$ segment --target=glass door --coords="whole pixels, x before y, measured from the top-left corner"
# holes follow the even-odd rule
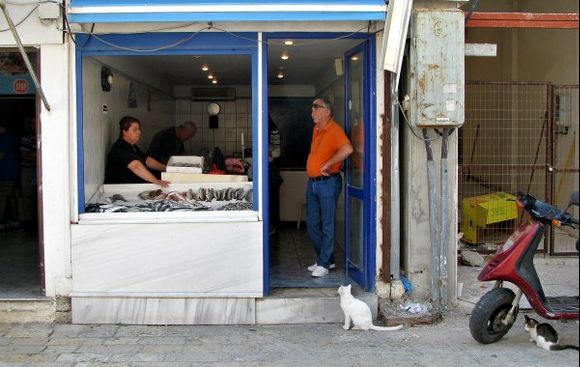
[[[345,203],[346,213],[346,246],[345,244],[347,275],[367,290],[373,287],[372,277],[374,265],[370,260],[371,248],[371,243],[369,234],[372,230],[373,222],[370,208],[372,204],[369,193],[372,192],[369,183],[369,151],[368,127],[370,104],[367,100],[369,85],[365,76],[368,72],[368,41],[348,51],[345,55],[346,99],[346,130],[350,137],[354,150],[346,165]]]

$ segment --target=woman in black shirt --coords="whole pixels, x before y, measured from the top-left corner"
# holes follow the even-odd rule
[[[148,169],[154,169],[160,171],[165,171],[166,166],[151,157],[147,157],[139,148],[136,144],[139,140],[141,135],[140,122],[136,117],[126,116],[119,121],[120,131],[120,137],[114,144],[109,153],[107,160],[105,178],[105,183],[142,183],[149,182],[158,185],[163,188],[169,187],[170,181],[160,180]]]

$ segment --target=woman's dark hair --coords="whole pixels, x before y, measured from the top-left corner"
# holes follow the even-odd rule
[[[136,122],[137,123],[138,123],[140,127],[141,125],[140,121],[136,118],[131,116],[123,116],[119,122],[120,132],[119,132],[121,139],[122,137],[123,131],[125,131],[129,129],[132,123]]]

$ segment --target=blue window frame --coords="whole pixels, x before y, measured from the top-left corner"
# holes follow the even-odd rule
[[[83,79],[82,74],[84,58],[90,56],[129,56],[152,55],[205,55],[212,54],[216,55],[241,54],[251,56],[252,90],[252,136],[258,136],[258,62],[257,33],[236,33],[235,35],[227,33],[202,33],[191,37],[191,33],[146,33],[144,34],[115,34],[94,36],[82,34],[76,34],[76,64],[77,76],[76,80],[77,96],[77,152],[78,212],[82,214],[85,210],[84,162],[83,115]],[[253,189],[254,209],[259,206],[259,182],[257,178],[258,173],[254,171]],[[258,151],[257,139],[253,139],[252,151]],[[258,167],[258,157],[254,157],[253,167]],[[166,45],[177,45],[169,48],[161,49]]]

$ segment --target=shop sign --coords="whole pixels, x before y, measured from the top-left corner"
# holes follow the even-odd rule
[[[13,90],[15,94],[27,94],[29,87],[29,83],[24,79],[15,79],[13,83]]]
[[[34,94],[35,90],[34,85],[32,79],[29,74],[19,75],[7,75],[0,73],[0,94],[5,94],[9,95],[14,94]]]

